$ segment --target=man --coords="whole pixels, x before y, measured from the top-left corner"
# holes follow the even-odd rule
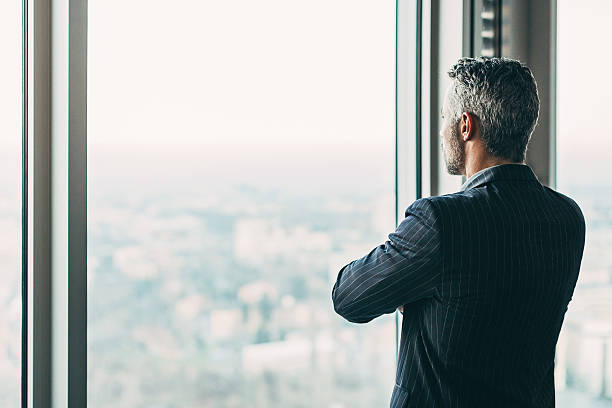
[[[585,225],[583,216],[575,201],[540,184],[531,169],[524,164],[527,145],[537,121],[539,102],[535,80],[528,68],[517,61],[503,58],[462,58],[449,72],[451,80],[443,106],[442,146],[448,171],[455,175],[468,177],[458,193],[416,200],[405,212],[405,218],[387,240],[362,258],[349,263],[340,270],[331,294],[335,311],[351,322],[364,323],[400,308],[403,314],[401,338],[395,385],[391,397],[391,407],[554,407],[554,366],[555,348],[565,313],[577,280],[584,246]]]

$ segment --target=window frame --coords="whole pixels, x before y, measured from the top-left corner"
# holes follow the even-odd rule
[[[53,406],[86,406],[87,346],[87,295],[86,290],[87,228],[87,152],[86,148],[87,70],[87,0],[27,0],[28,4],[29,37],[28,42],[29,113],[28,130],[28,233],[30,250],[28,255],[28,368],[27,401],[22,401],[22,406],[48,407]]]
[[[22,141],[22,146],[21,201],[21,287],[21,371],[20,398],[22,402],[21,406],[26,406],[23,401],[27,401],[27,395],[28,375],[29,371],[28,362],[28,331],[29,327],[28,310],[28,294],[29,290],[28,267],[29,230],[28,223],[29,218],[28,161],[28,95],[29,80],[28,71],[28,42],[29,38],[28,11],[28,0],[22,0],[21,4],[22,8],[21,22],[22,26],[22,34],[21,38],[22,44],[21,50],[22,54],[22,69],[21,73],[22,77]]]
[[[87,406],[87,396],[87,0],[24,0],[24,131],[23,208],[24,254],[23,275],[24,293],[23,360],[22,407]],[[474,0],[396,0],[396,153],[395,157],[396,225],[403,219],[404,209],[415,199],[458,189],[460,177],[447,175],[440,152],[439,117],[447,81],[446,70],[460,56],[470,52],[467,45],[473,42]],[[512,29],[528,30],[522,50],[516,54],[532,66],[536,77],[549,79],[538,81],[542,101],[541,118],[527,157],[543,183],[555,187],[555,122],[556,0],[537,2],[517,0],[510,5],[514,8],[526,7],[531,20],[546,23],[527,25],[528,19],[513,21]],[[400,331],[400,315],[396,310],[396,360]],[[550,53],[537,53],[541,47],[550,47]],[[412,101],[411,86],[416,90]]]

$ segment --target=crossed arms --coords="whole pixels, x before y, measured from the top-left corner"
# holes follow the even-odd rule
[[[432,296],[440,280],[441,255],[440,250],[440,235],[438,220],[430,203],[426,200],[417,200],[405,212],[406,217],[393,233],[389,234],[387,242],[376,247],[365,256],[346,265],[340,270],[332,291],[332,298],[335,311],[350,322],[359,323],[366,323],[381,315],[394,312],[398,307]]]

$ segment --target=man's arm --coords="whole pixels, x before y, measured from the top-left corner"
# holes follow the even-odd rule
[[[340,271],[332,291],[332,298],[335,311],[348,320],[355,323],[366,323],[383,314],[392,313],[400,306],[432,296],[440,280],[440,235],[437,219],[431,204],[426,200],[418,200],[406,210],[406,217],[393,233],[389,234],[387,241],[373,249],[369,254],[344,266]]]

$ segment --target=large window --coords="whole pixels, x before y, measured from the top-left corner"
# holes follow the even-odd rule
[[[88,397],[89,407],[368,407],[388,405],[395,372],[395,319],[390,314],[358,328],[334,314],[330,292],[339,268],[383,242],[394,228],[395,80],[395,1],[297,1],[275,0],[230,2],[106,0],[89,2],[88,97]]]
[[[22,78],[21,1],[6,1],[0,3],[0,55],[2,59],[0,66],[0,138],[2,145],[0,152],[0,407],[20,407],[21,337],[21,180],[21,166]]]
[[[609,156],[612,152],[612,141],[610,129],[610,96],[612,92],[612,82],[608,79],[612,56],[607,52],[609,39],[612,35],[609,19],[612,14],[612,3],[606,0],[591,0],[584,2],[558,0],[558,70],[557,83],[558,105],[557,142],[557,177],[559,190],[574,198],[583,210],[587,225],[585,250],[579,280],[565,319],[564,327],[559,340],[556,371],[559,407],[612,407],[612,256],[610,250],[612,239],[612,163]]]

